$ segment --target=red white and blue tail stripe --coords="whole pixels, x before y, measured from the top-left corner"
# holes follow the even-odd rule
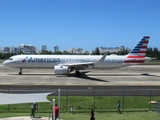
[[[147,49],[150,36],[144,36],[141,40],[135,47],[127,56],[128,59],[124,62],[126,63],[144,63],[145,61],[145,57]]]
[[[129,53],[127,58],[145,58],[146,53],[149,40],[150,36],[144,36],[141,40],[130,53]]]

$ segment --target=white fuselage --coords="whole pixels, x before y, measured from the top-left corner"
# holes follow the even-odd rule
[[[99,68],[106,69],[111,68],[122,67],[134,64],[140,64],[138,63],[134,63],[126,62],[124,61],[129,60],[131,59],[126,57],[128,56],[122,56],[112,55],[106,56],[103,62],[96,62],[101,59],[102,55],[16,55],[7,60],[3,63],[6,66],[16,68],[52,68],[52,69],[57,65],[61,65],[76,64],[90,63],[91,62],[96,63],[93,65],[87,64],[86,66],[89,68]],[[133,60],[132,58],[131,60]],[[146,62],[146,59],[145,60]]]

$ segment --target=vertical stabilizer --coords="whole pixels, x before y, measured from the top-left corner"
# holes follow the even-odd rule
[[[135,47],[128,55],[127,58],[145,58],[146,53],[147,49],[150,36],[144,36],[141,40]]]

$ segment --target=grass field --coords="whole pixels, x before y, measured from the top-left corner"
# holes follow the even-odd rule
[[[121,110],[126,112],[141,111],[141,112],[146,111],[153,111],[155,110],[155,106],[150,104],[149,102],[150,100],[150,96],[129,96],[125,97],[121,96],[94,96],[96,97],[90,96],[71,96],[65,97],[67,96],[61,96],[61,104],[60,108],[62,113],[65,113],[70,111],[70,107],[73,105],[75,109],[76,113],[83,113],[90,112],[91,109],[95,109],[96,112],[116,112],[117,110],[117,101],[120,100],[121,102]],[[26,103],[24,104],[5,105],[1,105],[0,108],[0,113],[26,113],[30,112],[30,109],[31,103]],[[48,103],[40,103],[36,106],[38,107],[39,106],[41,112],[44,113],[49,113],[51,109],[52,106],[50,102]],[[160,97],[158,96],[152,96],[151,99],[153,101],[160,101]],[[57,96],[48,96],[48,98],[51,102],[53,98],[57,101]]]
[[[0,58],[0,64],[3,63],[4,60],[1,60]]]
[[[95,119],[98,120],[158,120],[160,119],[160,115],[154,112],[125,112],[122,114],[118,114],[115,112],[98,113],[95,112]],[[90,116],[90,115],[89,111],[88,113],[77,113],[73,114],[67,113],[62,113],[60,114],[60,118],[64,120],[89,120]],[[12,117],[15,116],[13,117],[20,116],[30,116],[30,113],[0,113],[0,118]],[[49,113],[37,113],[34,115],[44,117],[49,117]]]
[[[155,60],[157,61],[152,60],[154,61],[142,63],[145,65],[160,65],[160,60]]]

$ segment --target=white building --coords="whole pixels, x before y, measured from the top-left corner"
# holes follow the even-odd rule
[[[16,52],[16,50],[14,46],[11,46],[10,49],[10,53],[11,53],[15,54]]]
[[[10,47],[4,47],[4,53],[10,53]]]
[[[59,51],[59,47],[57,46],[54,47],[54,52],[58,52]]]
[[[0,53],[3,53],[3,51],[0,46]]]
[[[43,44],[42,47],[42,51],[47,50],[47,45]]]
[[[87,51],[82,51],[83,54],[88,54],[89,55],[93,53],[93,50],[85,50]]]
[[[100,53],[111,52],[109,53],[114,53],[115,52],[116,53],[120,51],[124,51],[124,46],[120,46],[122,47],[99,47],[99,48]]]
[[[36,47],[31,45],[29,45],[21,44],[21,46],[19,46],[19,51],[21,51],[26,54],[35,54],[36,52]]]
[[[83,53],[83,49],[81,48],[72,48],[68,50],[69,53],[74,54],[82,54]]]

